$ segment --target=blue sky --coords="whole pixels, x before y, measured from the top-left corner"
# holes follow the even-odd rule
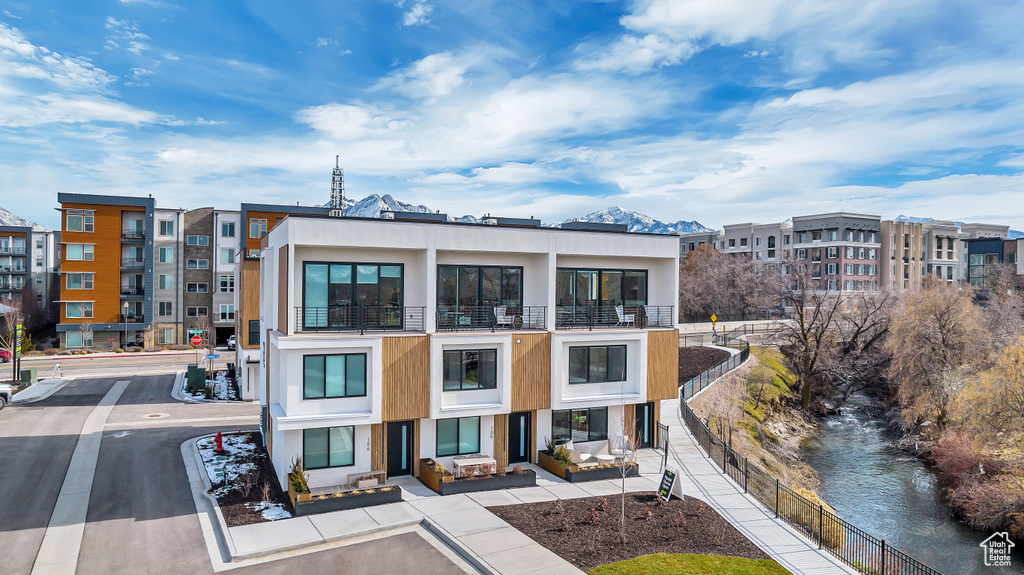
[[[340,154],[350,198],[377,192],[458,215],[492,213],[554,221],[613,205],[644,212],[662,220],[694,219],[713,227],[740,221],[778,221],[797,214],[842,210],[1024,225],[1024,46],[1019,33],[1024,3],[1000,1],[640,0],[635,2],[376,0],[316,3],[119,0],[83,2],[0,2],[0,207],[54,228],[56,192],[152,195],[165,207],[235,207],[242,201],[322,203],[328,199],[335,154]]]

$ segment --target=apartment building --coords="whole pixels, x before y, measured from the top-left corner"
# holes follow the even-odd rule
[[[213,229],[213,282],[210,287],[212,296],[210,310],[212,323],[215,330],[215,338],[218,343],[225,343],[231,335],[235,335],[236,279],[242,255],[238,239],[242,231],[239,211],[216,210],[214,214]]]
[[[949,282],[958,282],[962,277],[960,231],[955,221],[935,221],[922,224],[924,271],[926,275]]]
[[[679,239],[673,236],[546,228],[495,218],[495,225],[436,222],[394,214],[392,220],[291,215],[278,222],[262,241],[259,312],[244,317],[256,318],[262,351],[256,362],[264,436],[281,485],[293,457],[303,457],[311,487],[341,485],[354,473],[385,470],[388,476],[419,475],[419,460],[429,457],[450,468],[454,457],[473,453],[494,458],[499,466],[535,460],[546,439],[598,447],[630,435],[640,448],[653,444],[661,401],[677,395],[678,339],[674,305],[678,294]],[[243,268],[245,303],[251,278]],[[254,212],[243,208],[243,222]]]
[[[696,250],[699,246],[708,245],[720,250],[719,244],[721,233],[717,231],[712,232],[705,232],[683,233],[678,234],[680,241],[680,257],[683,258],[690,252]]]
[[[141,332],[152,322],[154,307],[154,225],[156,212],[154,199],[67,193],[59,193],[59,199],[62,223],[60,248],[61,272],[58,329],[61,347],[107,349],[119,347],[141,339]]]
[[[142,342],[148,345],[165,345],[184,344],[187,336],[182,324],[186,311],[184,305],[187,286],[184,280],[186,261],[184,246],[186,223],[186,210],[180,209],[154,208],[154,239],[153,256],[147,266],[132,257],[141,254],[141,249],[134,250],[129,246],[124,266],[141,266],[154,272],[152,311],[146,312],[142,307],[141,302],[129,301],[128,316],[154,327],[154,341]],[[129,274],[129,284],[123,288],[123,293],[132,293],[131,278]]]
[[[792,229],[788,224],[780,223],[759,224],[755,223],[743,223],[724,226],[725,231],[722,238],[719,242],[721,252],[732,254],[741,254],[756,262],[768,265],[779,265],[785,260],[790,258],[792,245]]]
[[[963,280],[977,287],[984,286],[983,266],[1002,263],[1001,247],[997,249],[995,242],[977,242],[970,246],[970,240],[997,239],[1008,239],[1009,226],[978,223],[963,223],[960,228],[961,252],[962,261],[961,270]],[[974,269],[973,279],[971,271],[972,265]]]
[[[793,246],[795,262],[806,263],[817,288],[843,292],[877,291],[879,287],[879,252],[881,248],[881,217],[877,216],[842,212],[794,217],[792,221]]]
[[[916,291],[922,284],[926,247],[922,224],[916,222],[887,220],[881,222],[881,237],[880,280],[880,287],[894,292]]]
[[[33,242],[33,229],[29,226],[0,226],[0,299],[5,300],[21,301],[23,290],[30,285],[31,259],[29,247]]]
[[[330,215],[331,209],[311,206],[241,203],[238,218],[240,229],[236,227],[238,250],[235,257],[235,273],[233,307],[236,342],[235,360],[237,368],[237,381],[241,396],[245,399],[255,399],[257,392],[257,383],[260,358],[260,301],[262,289],[260,279],[260,261],[262,244],[269,231],[288,215]]]

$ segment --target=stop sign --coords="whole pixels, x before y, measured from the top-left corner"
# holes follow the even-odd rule
[[[203,341],[201,336],[197,335],[194,336],[193,335],[190,341],[191,341],[192,345],[197,346],[201,345]]]

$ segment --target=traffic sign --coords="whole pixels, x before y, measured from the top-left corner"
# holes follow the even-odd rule
[[[203,331],[198,329],[189,329],[188,332],[189,335],[202,335]]]
[[[220,355],[218,354],[212,354],[204,356],[208,359],[216,359],[220,357]]]
[[[717,315],[713,314],[710,317],[711,322],[714,324],[717,322]]]
[[[193,335],[190,341],[192,345],[197,346],[201,345],[203,342],[202,337],[198,335]]]

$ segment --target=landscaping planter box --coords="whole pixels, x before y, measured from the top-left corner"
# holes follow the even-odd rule
[[[400,487],[396,486],[376,488],[373,492],[349,492],[341,495],[314,499],[308,494],[297,494],[290,488],[289,493],[293,506],[295,516],[300,516],[366,507],[402,501],[402,493]]]
[[[445,495],[532,486],[536,486],[536,473],[531,470],[525,470],[518,474],[494,475],[485,477],[471,478],[456,478],[446,471],[442,473],[435,469],[433,459],[422,459],[420,467],[420,482],[441,495]]]
[[[581,467],[575,464],[570,465],[558,460],[541,450],[538,454],[538,463],[541,467],[555,475],[562,478],[571,483],[608,479],[621,478],[622,474],[618,465],[597,467]],[[640,475],[637,463],[630,463],[625,476],[632,477]]]

